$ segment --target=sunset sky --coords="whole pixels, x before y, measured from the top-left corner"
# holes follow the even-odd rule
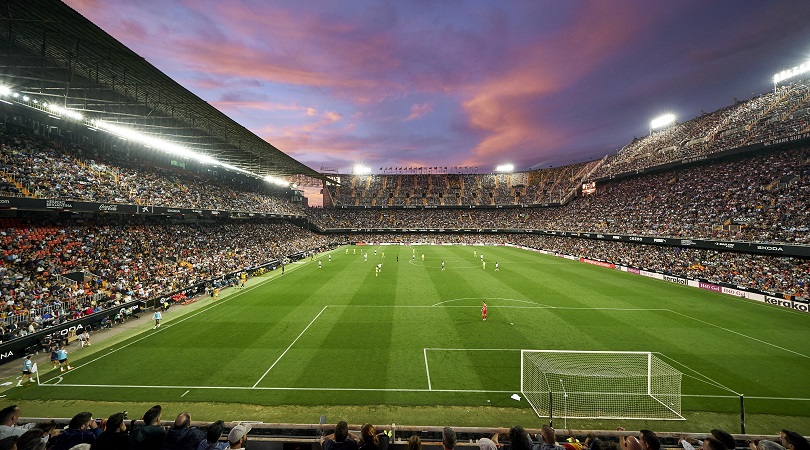
[[[683,121],[772,89],[772,74],[810,59],[810,1],[665,0],[404,1],[367,0],[327,1],[197,0],[66,0],[69,5],[192,92],[289,155],[317,170],[329,166],[348,173],[355,163],[363,163],[376,172],[385,167],[479,166],[482,173],[501,163],[514,163],[517,170],[562,165],[606,156],[648,131],[649,119],[670,111]]]

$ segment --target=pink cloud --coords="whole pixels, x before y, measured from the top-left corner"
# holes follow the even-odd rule
[[[429,102],[425,102],[421,104],[412,103],[410,115],[404,121],[409,121],[413,120],[418,119],[431,112],[433,112],[433,107]]]
[[[559,130],[547,119],[556,112],[544,106],[543,99],[568,89],[583,77],[599,69],[600,65],[617,54],[636,37],[651,21],[638,19],[638,11],[634,5],[618,5],[614,2],[597,2],[583,5],[572,16],[574,23],[560,29],[560,33],[549,41],[531,42],[511,56],[512,60],[504,64],[506,71],[469,90],[471,96],[462,103],[472,128],[486,132],[486,136],[475,146],[465,164],[477,164],[484,161],[491,162],[498,155],[515,155],[524,150],[536,150],[546,145],[550,150],[561,146],[572,138],[565,130]]]

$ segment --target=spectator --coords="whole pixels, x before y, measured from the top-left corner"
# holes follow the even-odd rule
[[[546,425],[541,428],[540,435],[542,439],[542,444],[539,450],[560,450],[560,447],[557,443],[555,430],[551,426]]]
[[[504,450],[530,450],[534,447],[531,439],[529,435],[521,425],[517,425],[510,428],[509,433],[509,439],[510,443],[504,447]],[[497,443],[497,435],[493,437],[493,443]],[[553,442],[550,447],[543,447],[544,448],[553,448]],[[479,440],[479,448],[481,444]],[[544,441],[544,446],[547,444]]]
[[[455,432],[452,428],[448,427],[444,427],[442,431],[442,446],[444,450],[453,450],[456,445],[457,438]]]
[[[165,450],[195,450],[201,441],[206,438],[205,433],[197,428],[190,426],[191,418],[189,413],[185,412],[178,415],[174,423],[174,426],[167,431],[162,448]]]
[[[67,429],[63,430],[60,434],[51,439],[48,445],[49,449],[54,450],[68,450],[79,444],[86,444],[91,445],[102,432],[98,424],[93,418],[91,412],[81,412],[73,417],[70,422]]]
[[[418,435],[414,434],[408,440],[407,446],[407,450],[422,450],[422,444],[420,439]]]
[[[46,432],[38,428],[30,430],[20,436],[16,444],[18,450],[44,450],[49,436]]]
[[[92,445],[90,450],[109,450],[126,449],[130,438],[125,421],[126,417],[124,413],[115,413],[108,418],[105,425],[105,429]]]
[[[713,437],[707,437],[703,442],[701,446],[702,450],[728,450],[725,444],[719,440]]]
[[[220,419],[208,426],[206,433],[206,438],[198,444],[197,450],[223,450],[229,447],[229,441],[218,442],[224,430],[224,422]]]
[[[20,436],[34,427],[34,423],[30,423],[22,425],[17,424],[21,411],[21,409],[16,405],[12,405],[0,410],[0,439],[1,439],[11,436]]]
[[[497,433],[490,438],[480,438],[478,441],[479,450],[497,450],[499,446],[498,437]]]
[[[810,443],[800,434],[794,431],[783,429],[780,433],[781,442],[784,447],[789,450],[810,450]]]
[[[233,427],[229,433],[228,437],[229,447],[231,449],[240,449],[245,447],[245,443],[247,440],[247,435],[252,428],[250,424],[242,424],[240,423]]]
[[[321,446],[322,450],[358,450],[358,437],[348,430],[348,424],[344,421],[339,421],[336,425],[335,432],[321,439]]]
[[[16,444],[20,436],[9,436],[4,438],[0,439],[0,450],[17,450]]]
[[[166,435],[166,430],[160,424],[162,409],[160,405],[155,405],[146,412],[143,417],[144,425],[134,429],[129,440],[129,450],[160,450]]]
[[[358,446],[359,450],[387,450],[389,445],[389,436],[384,433],[377,433],[373,425],[368,422],[361,427],[361,439]]]

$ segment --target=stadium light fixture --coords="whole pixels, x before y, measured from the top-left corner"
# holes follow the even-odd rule
[[[291,184],[287,181],[270,175],[268,175],[263,178],[269,183],[284,187],[289,185]]]
[[[355,174],[369,174],[372,170],[368,167],[364,166],[360,164],[358,164],[354,166],[353,171]]]
[[[506,173],[510,173],[514,171],[514,165],[512,164],[504,164],[496,166],[495,171],[498,172]]]
[[[5,85],[0,85],[0,96],[6,97],[4,96],[10,96],[12,92],[10,87],[9,87]]]
[[[665,127],[675,122],[676,118],[675,114],[665,114],[655,118],[650,122],[650,130],[659,129]]]
[[[30,100],[30,99],[31,98],[26,95],[23,96],[23,101],[27,101],[26,102]]]
[[[789,69],[787,69],[773,75],[773,81],[774,85],[786,80],[806,73],[810,71],[810,61],[809,61]]]

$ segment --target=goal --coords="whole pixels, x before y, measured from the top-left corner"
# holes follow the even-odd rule
[[[681,389],[682,373],[663,361],[651,352],[580,351],[558,350],[521,350],[521,392],[540,418],[574,418],[684,420],[681,411]]]

